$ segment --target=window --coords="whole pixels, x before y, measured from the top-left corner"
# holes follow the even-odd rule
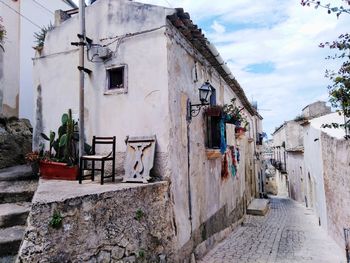
[[[207,143],[206,143],[208,148],[218,149],[220,148],[221,140],[220,135],[221,137],[220,125],[220,121],[221,117],[219,116],[207,116]],[[224,133],[225,139],[226,141],[226,129],[224,129]]]
[[[106,71],[107,79],[107,85],[105,90],[105,94],[118,93],[126,93],[127,91],[127,70],[126,65],[122,65],[124,66],[114,66],[109,68],[108,67]]]

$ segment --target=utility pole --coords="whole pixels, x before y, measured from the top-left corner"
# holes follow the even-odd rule
[[[79,86],[79,157],[80,157],[85,154],[84,153],[84,144],[85,140],[84,125],[84,70],[83,72],[84,66],[84,55],[85,45],[82,43],[85,43],[86,37],[85,24],[85,1],[83,0],[79,0],[79,16],[80,32],[79,37],[80,41],[79,50],[79,73],[80,77]]]

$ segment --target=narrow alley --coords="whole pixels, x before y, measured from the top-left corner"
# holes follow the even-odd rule
[[[203,258],[199,263],[230,263],[237,262],[242,263],[247,262],[274,262],[278,263],[295,262],[322,262],[327,263],[346,262],[345,256],[345,252],[319,227],[318,222],[312,211],[304,207],[293,200],[285,198],[273,197],[270,201],[270,210],[264,217],[247,215],[244,223],[229,235],[225,240],[220,243]]]

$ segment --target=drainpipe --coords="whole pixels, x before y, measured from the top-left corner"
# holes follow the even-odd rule
[[[192,238],[192,210],[191,191],[191,185],[190,174],[191,176],[190,169],[191,171],[190,166],[190,120],[187,120],[187,159],[187,172],[188,190],[188,199],[189,213],[190,228],[191,230],[190,235]]]
[[[79,0],[79,15],[80,33],[79,37],[80,41],[79,50],[79,65],[80,69],[79,73],[80,77],[79,82],[79,135],[80,133],[79,140],[79,157],[81,157],[84,153],[84,143],[85,139],[84,128],[84,71],[82,70],[84,67],[84,45],[81,43],[85,43],[85,38],[86,34],[85,29],[85,1],[83,0]]]

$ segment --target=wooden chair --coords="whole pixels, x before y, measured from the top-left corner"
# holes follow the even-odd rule
[[[99,137],[93,136],[92,145],[92,155],[85,155],[80,158],[80,165],[79,182],[80,185],[84,179],[90,176],[93,182],[95,178],[95,171],[101,171],[101,185],[104,185],[104,178],[112,178],[112,182],[115,182],[115,156],[116,140],[116,136],[110,137]],[[96,154],[96,144],[111,144],[113,150],[109,154],[105,155],[100,155]],[[112,174],[108,176],[105,176],[105,172],[104,170],[106,161],[112,161]],[[95,162],[101,162],[101,168],[95,168]],[[91,174],[87,175],[83,175],[85,170],[91,171]],[[91,162],[91,168],[88,168],[87,165],[90,160]]]

